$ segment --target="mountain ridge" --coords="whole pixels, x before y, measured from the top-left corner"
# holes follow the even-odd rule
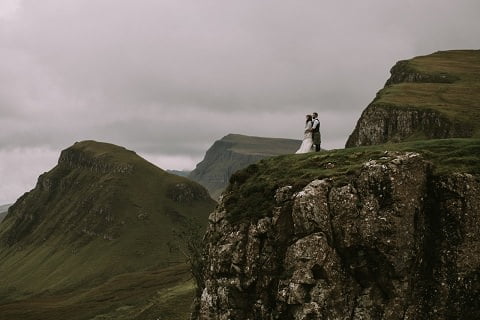
[[[135,272],[149,272],[181,264],[181,253],[172,251],[168,243],[174,240],[173,229],[182,228],[186,221],[193,219],[199,224],[205,226],[208,215],[216,204],[203,187],[190,180],[170,174],[143,159],[132,151],[110,144],[93,141],[84,141],[76,143],[62,152],[57,165],[50,171],[41,175],[35,188],[21,197],[10,209],[8,215],[0,225],[0,272],[10,275],[0,279],[0,310],[8,302],[12,303],[36,297],[57,297],[66,293],[79,294],[94,288],[115,276]],[[105,303],[102,308],[109,309],[111,304]]]
[[[393,142],[428,139],[480,137],[480,58],[480,50],[450,50],[400,61],[392,67],[390,77],[375,98],[363,112],[355,128],[346,142],[346,147],[350,147]]]
[[[206,187],[209,191],[213,198],[217,198],[226,187],[231,176],[234,172],[260,160],[269,157],[283,154],[294,153],[299,147],[302,141],[282,138],[270,138],[250,136],[235,134],[229,134],[214,142],[212,146],[207,150],[204,158],[188,176],[192,180],[196,181]]]

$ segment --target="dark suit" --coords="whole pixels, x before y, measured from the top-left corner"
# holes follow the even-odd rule
[[[320,127],[320,122],[317,117],[314,119],[313,120],[313,128],[312,126],[313,134],[313,142],[315,146],[315,151],[320,151],[321,140]]]

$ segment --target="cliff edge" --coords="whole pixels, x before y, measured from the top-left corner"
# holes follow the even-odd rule
[[[204,280],[200,287],[193,319],[480,319],[480,167],[480,139],[449,139],[406,143],[390,146],[388,151],[380,147],[354,148],[312,155],[282,156],[262,161],[234,174],[219,206],[210,216],[210,223],[206,236]]]
[[[404,141],[430,139],[480,137],[480,50],[455,50],[453,51],[442,51],[432,54],[398,62],[391,70],[391,76],[387,81],[385,87],[377,93],[376,97],[361,115],[354,130],[346,142],[346,147],[362,146]]]

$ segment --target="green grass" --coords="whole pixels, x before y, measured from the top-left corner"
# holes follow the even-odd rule
[[[129,273],[116,276],[101,284],[87,289],[66,293],[44,294],[19,301],[8,303],[0,303],[0,320],[49,320],[58,319],[81,320],[134,320],[155,319],[184,320],[189,318],[191,304],[193,299],[194,288],[188,269],[185,265],[176,265],[178,266],[155,270]]]
[[[285,155],[260,161],[234,174],[231,178],[231,183],[227,190],[228,194],[225,203],[231,221],[260,217],[270,213],[274,205],[274,194],[277,188],[288,185],[292,185],[295,191],[299,191],[312,180],[335,177],[335,182],[340,185],[348,183],[349,179],[357,174],[365,161],[375,159],[381,162],[386,151],[410,151],[419,152],[426,159],[433,163],[434,174],[440,175],[455,172],[462,172],[480,175],[480,139],[445,139],[443,140],[434,140],[416,141],[397,144],[390,144],[334,150],[320,153],[311,153],[300,155]]]
[[[459,77],[466,81],[480,81],[480,50],[451,50],[447,51],[440,51],[430,55],[420,56],[410,60],[410,63],[415,69],[425,73],[430,73],[447,74]]]
[[[444,51],[425,56],[418,57],[403,62],[403,68],[409,72],[451,78],[453,82],[447,83],[404,82],[387,86],[379,92],[372,105],[385,107],[406,108],[417,108],[437,111],[452,121],[473,128],[473,137],[480,138],[480,50],[458,50],[454,51]]]
[[[31,299],[71,294],[75,296],[89,288],[96,288],[120,275],[159,270],[184,262],[178,251],[172,251],[168,243],[177,241],[172,230],[182,228],[187,219],[194,219],[204,228],[207,223],[209,214],[216,205],[203,187],[185,178],[169,174],[144,160],[131,151],[112,145],[88,141],[76,144],[63,154],[63,160],[52,170],[40,178],[36,188],[21,198],[11,209],[9,214],[0,225],[0,273],[7,276],[0,277],[0,305],[11,303],[20,304]],[[118,172],[118,168],[131,168],[129,172]],[[189,190],[184,196],[183,188]],[[74,163],[66,159],[76,159]]]

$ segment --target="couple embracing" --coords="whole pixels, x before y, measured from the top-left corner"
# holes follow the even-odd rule
[[[311,115],[306,115],[306,122],[304,134],[304,138],[300,147],[296,152],[297,154],[302,153],[307,153],[312,151],[312,146],[315,145],[315,151],[320,151],[321,138],[320,131],[320,122],[318,118],[318,114],[315,112]]]

